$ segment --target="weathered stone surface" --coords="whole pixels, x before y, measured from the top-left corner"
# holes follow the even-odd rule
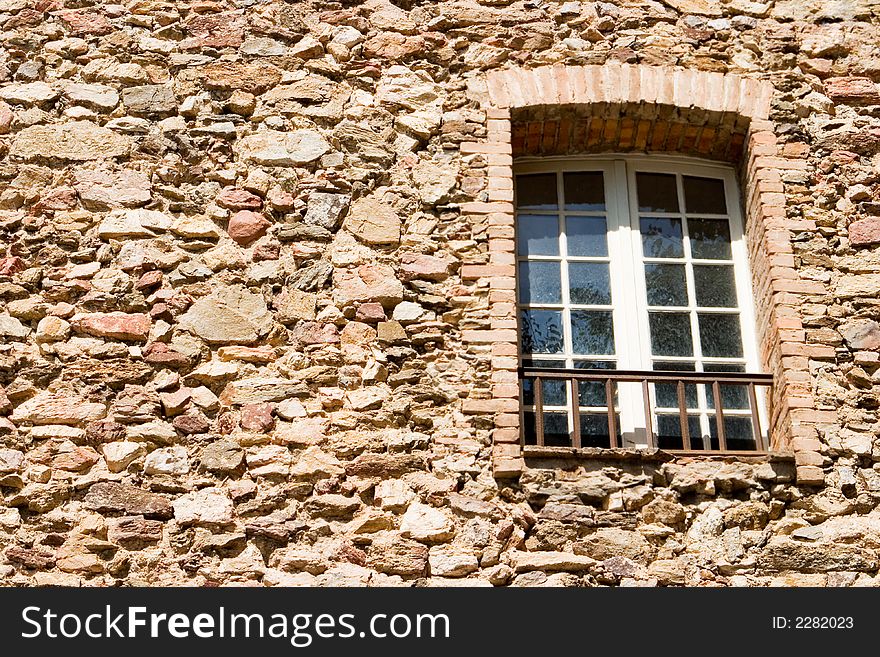
[[[151,198],[151,185],[148,177],[143,173],[127,169],[117,172],[110,172],[97,170],[79,169],[75,175],[74,187],[83,205],[92,210],[103,210],[120,207],[135,207],[149,202]]]
[[[144,463],[144,472],[149,475],[164,475],[181,476],[187,474],[190,470],[190,466],[186,448],[181,446],[176,446],[154,450],[148,454]]]
[[[139,543],[154,543],[162,540],[163,524],[160,520],[149,520],[139,515],[109,519],[106,540],[116,544],[133,548]]]
[[[177,107],[177,102],[172,88],[168,85],[144,85],[124,88],[122,92],[123,103],[128,111],[135,113],[151,114],[155,113],[160,114],[175,111]]]
[[[178,523],[185,525],[197,524],[202,525],[226,525],[233,522],[233,508],[232,503],[228,496],[219,488],[207,488],[192,493],[188,493],[174,500],[173,504],[174,516]]]
[[[278,401],[294,396],[301,396],[307,394],[308,389],[300,382],[282,378],[272,377],[261,378],[240,379],[229,383],[220,395],[220,401],[225,404],[238,405]]]
[[[454,525],[450,519],[442,511],[414,501],[407,509],[401,520],[400,531],[404,537],[427,543],[437,543],[444,542],[452,538],[455,532]]]
[[[14,421],[26,421],[36,424],[80,424],[88,421],[100,419],[106,415],[107,407],[101,403],[87,402],[79,397],[47,393],[42,393],[16,406],[11,416]]]
[[[151,323],[149,316],[145,314],[129,314],[118,312],[110,313],[97,313],[74,316],[70,323],[75,332],[98,337],[132,341],[145,341],[149,334]]]
[[[849,225],[848,231],[850,242],[856,246],[862,246],[880,243],[880,218],[873,218],[863,219],[855,221]]]
[[[591,570],[596,566],[597,561],[589,557],[562,552],[532,552],[514,551],[510,553],[511,565],[516,572],[520,572],[540,570],[547,571],[564,571],[577,572]]]
[[[227,229],[229,236],[236,242],[241,245],[247,245],[264,235],[269,227],[273,224],[262,215],[263,214],[247,210],[240,210],[231,216]]]
[[[12,317],[5,313],[0,313],[0,336],[11,338],[25,338],[30,334],[31,329],[22,323],[19,319]]]
[[[334,272],[334,297],[340,305],[346,305],[357,303],[377,302],[386,307],[393,307],[403,299],[403,286],[391,268],[383,265],[362,265],[354,270],[338,270]]]
[[[865,318],[857,318],[848,321],[841,325],[838,329],[847,345],[852,349],[857,350],[875,350],[880,349],[880,324],[873,320]]]
[[[353,202],[344,223],[344,228],[366,243],[380,245],[393,245],[399,243],[402,222],[395,209],[389,204],[381,199],[373,197],[362,197]]]
[[[205,470],[218,473],[230,473],[239,469],[244,464],[244,452],[240,446],[236,441],[228,439],[223,439],[207,445],[202,451],[200,455],[200,467]]]
[[[429,552],[426,546],[411,540],[402,539],[398,536],[388,534],[374,541],[368,552],[368,565],[378,571],[387,574],[407,576],[421,576],[426,572],[428,561]]]
[[[119,95],[113,87],[105,85],[68,82],[62,85],[62,96],[74,104],[79,104],[99,111],[106,112],[113,110],[119,103]]]
[[[825,92],[832,100],[843,102],[875,103],[880,101],[880,91],[877,86],[870,78],[862,77],[833,77],[825,80]]]
[[[148,492],[131,485],[109,482],[103,482],[92,485],[83,499],[83,503],[86,508],[102,512],[121,512],[131,515],[139,515],[150,518],[167,519],[172,516],[172,506],[168,499],[161,495]]]
[[[476,556],[472,554],[460,553],[447,549],[432,548],[429,553],[429,559],[430,573],[432,576],[445,577],[462,577],[478,570],[479,566]]]
[[[38,80],[37,82],[7,84],[0,88],[0,98],[9,102],[30,105],[48,102],[57,98],[60,94],[57,88]]]
[[[350,203],[349,195],[315,192],[310,195],[304,220],[305,224],[317,225],[330,230],[336,230],[348,210]]]
[[[17,133],[10,150],[10,156],[26,160],[33,160],[41,158],[54,158],[71,161],[85,161],[111,158],[127,154],[132,146],[129,139],[110,130],[86,121],[75,121],[58,125],[38,125],[26,128]]]
[[[306,129],[289,132],[283,132],[267,130],[246,137],[239,141],[239,148],[243,157],[258,164],[287,167],[306,164],[314,161],[330,150],[330,145],[317,131]]]
[[[180,327],[191,332],[211,344],[252,344],[271,330],[273,321],[262,295],[252,293],[242,286],[230,286],[217,289],[208,296],[197,300],[180,319]]]
[[[219,62],[204,66],[200,70],[207,88],[224,90],[239,89],[251,93],[260,93],[279,83],[283,74],[277,67],[262,63],[242,63]]]

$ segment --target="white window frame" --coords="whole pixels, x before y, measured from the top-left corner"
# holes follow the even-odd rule
[[[734,167],[721,163],[675,156],[602,154],[597,156],[521,158],[514,164],[514,174],[602,171],[604,180],[606,210],[593,212],[567,211],[560,205],[557,212],[562,218],[560,229],[560,259],[566,259],[565,215],[605,215],[607,224],[609,273],[612,299],[615,352],[613,357],[596,356],[595,360],[614,360],[618,369],[652,371],[652,361],[676,361],[693,362],[698,373],[704,363],[742,364],[746,372],[760,372],[751,276],[741,207],[742,201]],[[660,217],[728,218],[731,241],[731,260],[695,260],[690,257],[690,243],[687,232],[683,233],[684,257],[680,262],[691,264],[733,264],[744,356],[740,359],[703,357],[697,321],[692,266],[685,266],[689,306],[680,308],[690,314],[693,349],[692,357],[653,356],[651,352],[646,283],[635,178],[637,172],[676,174],[679,199],[683,199],[682,176],[709,176],[723,180],[728,214],[686,213],[682,206],[677,213],[644,213]],[[642,448],[647,446],[646,424],[641,385],[637,383],[618,383],[618,419],[623,447]],[[568,295],[567,267],[561,267],[565,353],[553,357],[570,363],[575,354],[569,353],[571,343]],[[697,385],[702,435],[709,435],[709,411],[704,385]],[[542,256],[522,256],[516,246],[517,321],[520,322],[520,309],[530,306],[519,302],[520,261],[540,261]],[[765,399],[760,395],[757,409],[765,445],[768,421]],[[740,415],[745,417],[751,412],[724,408],[725,416]],[[651,407],[654,417],[658,414],[653,386],[651,386]],[[562,176],[557,176],[558,194],[561,199]],[[698,449],[700,437],[692,436],[694,448]],[[679,415],[676,407],[663,415]],[[717,308],[706,308],[706,312],[725,312]],[[589,356],[577,355],[577,359],[590,360]],[[548,406],[544,410],[567,410]],[[577,258],[588,261],[598,258]],[[687,220],[681,226],[686,231]],[[569,412],[569,432],[572,419]]]

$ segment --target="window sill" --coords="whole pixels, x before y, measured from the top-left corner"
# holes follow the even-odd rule
[[[691,450],[687,451],[679,451],[655,449],[603,448],[543,447],[528,445],[523,447],[523,457],[529,458],[584,459],[653,462],[669,462],[684,458],[719,461],[743,461],[752,463],[769,462],[794,462],[794,452],[773,451],[769,452],[733,451],[724,452]]]

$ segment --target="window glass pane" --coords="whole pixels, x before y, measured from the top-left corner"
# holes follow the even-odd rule
[[[644,257],[652,258],[680,258],[684,256],[681,219],[669,218],[642,217],[640,221],[640,229],[642,240]]]
[[[728,358],[737,358],[742,357],[743,352],[739,318],[738,314],[717,314],[699,313],[698,317],[702,354],[707,357]]]
[[[695,293],[697,306],[737,308],[736,290],[733,266],[727,266],[695,265],[693,269],[694,273]]]
[[[607,240],[607,227],[605,217],[592,217],[566,216],[566,235],[568,255],[575,256],[604,257],[608,255]]]
[[[692,257],[696,259],[731,259],[730,233],[728,219],[688,219],[688,226]]]
[[[690,324],[689,313],[649,312],[649,322],[652,354],[662,356],[693,356],[693,347]]]
[[[604,181],[602,172],[568,172],[563,174],[565,209],[570,210],[599,211],[605,211]]]
[[[527,354],[536,353],[563,353],[562,311],[536,310],[525,310],[521,312],[522,334],[522,351]]]
[[[723,410],[746,410],[750,408],[747,385],[721,385],[720,390]],[[703,369],[707,372],[744,372],[746,368],[742,365],[732,364],[705,364]],[[715,406],[713,392],[711,386],[706,386],[706,391],[708,407],[714,410]]]
[[[679,408],[677,383],[657,383],[655,387],[655,403],[658,408]],[[695,371],[694,363],[671,361],[655,361],[652,368],[656,371]],[[697,388],[696,384],[685,384],[685,402],[687,408],[697,408],[698,403]]]
[[[570,302],[576,304],[609,305],[611,300],[609,273],[609,265],[604,263],[582,263],[569,263],[569,274]]]
[[[567,384],[564,380],[542,379],[543,406],[568,406],[566,389]],[[522,381],[523,404],[527,406],[533,406],[535,402],[534,397],[534,389],[535,379],[531,377],[524,377]],[[523,367],[554,368],[565,368],[565,360],[541,360],[523,359]]]
[[[587,447],[608,448],[610,445],[607,414],[589,413],[580,413],[581,442],[582,446]],[[618,414],[616,424],[617,430],[618,444],[620,444],[620,420]]]
[[[545,215],[518,215],[516,228],[518,243],[518,251],[520,255],[540,255],[559,256],[558,229],[558,217]]]
[[[684,265],[658,264],[645,264],[645,275],[648,306],[688,306],[687,289]]]
[[[649,173],[637,173],[636,178],[639,212],[679,212],[678,196],[675,175],[671,174]]]
[[[516,191],[517,205],[519,209],[534,210],[554,210],[558,209],[557,196],[557,177],[555,173],[548,173],[544,174],[516,175]]]
[[[571,446],[570,435],[568,429],[568,414],[560,412],[546,412],[543,414],[544,428],[544,435],[545,445],[550,446]],[[535,417],[535,413],[530,411],[524,412],[524,435],[525,443],[529,445],[533,445],[537,444],[537,435]]]
[[[725,214],[727,213],[723,180],[714,178],[683,176],[683,183],[686,212],[691,213]]]
[[[519,263],[519,294],[521,303],[538,304],[562,304],[561,292],[560,262],[548,262],[530,261]]]
[[[607,407],[607,402],[606,389],[604,381],[579,381],[578,385],[579,391],[579,405],[589,407]],[[592,361],[581,360],[573,362],[576,369],[616,369],[616,363],[609,361]],[[613,387],[616,405],[616,383],[612,383]]]
[[[754,451],[756,448],[751,418],[742,416],[724,416],[725,437],[728,450]],[[712,449],[720,449],[717,438],[717,422],[715,416],[709,416],[710,431],[710,435],[712,439]]]
[[[608,311],[571,311],[571,327],[573,351],[577,354],[614,354],[614,344],[612,322],[612,313]]]
[[[679,415],[659,415],[656,417],[657,425],[657,444],[660,449],[680,450],[684,449]],[[698,416],[688,415],[688,429],[691,442],[692,449],[702,449],[700,421]]]

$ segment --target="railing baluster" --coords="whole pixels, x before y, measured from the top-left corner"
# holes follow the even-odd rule
[[[605,384],[607,411],[609,437],[611,449],[619,447],[617,436],[617,424],[614,406],[613,385],[611,379],[606,379]]]
[[[534,380],[535,421],[536,427],[536,442],[538,446],[545,446],[544,435],[543,400],[542,379],[537,376]]]
[[[582,443],[580,422],[579,397],[578,380],[574,378],[569,379],[571,391],[571,404],[573,424],[573,445],[576,449],[582,447]]]
[[[642,378],[642,384],[643,400],[645,417],[647,442],[649,448],[656,447],[655,442],[653,428],[651,404],[650,403],[650,392],[648,378]]]
[[[683,449],[688,450],[692,449],[689,431],[685,390],[685,385],[682,380],[678,380],[677,385],[678,402],[679,410],[680,428],[682,437]]]
[[[765,451],[758,412],[758,406],[755,385],[754,383],[748,383],[748,389],[749,399],[755,445],[757,451]]]
[[[721,398],[720,385],[716,380],[712,385],[712,386],[716,417],[716,428],[719,444],[719,449],[722,451],[727,451],[727,444],[724,423],[724,418]]]

